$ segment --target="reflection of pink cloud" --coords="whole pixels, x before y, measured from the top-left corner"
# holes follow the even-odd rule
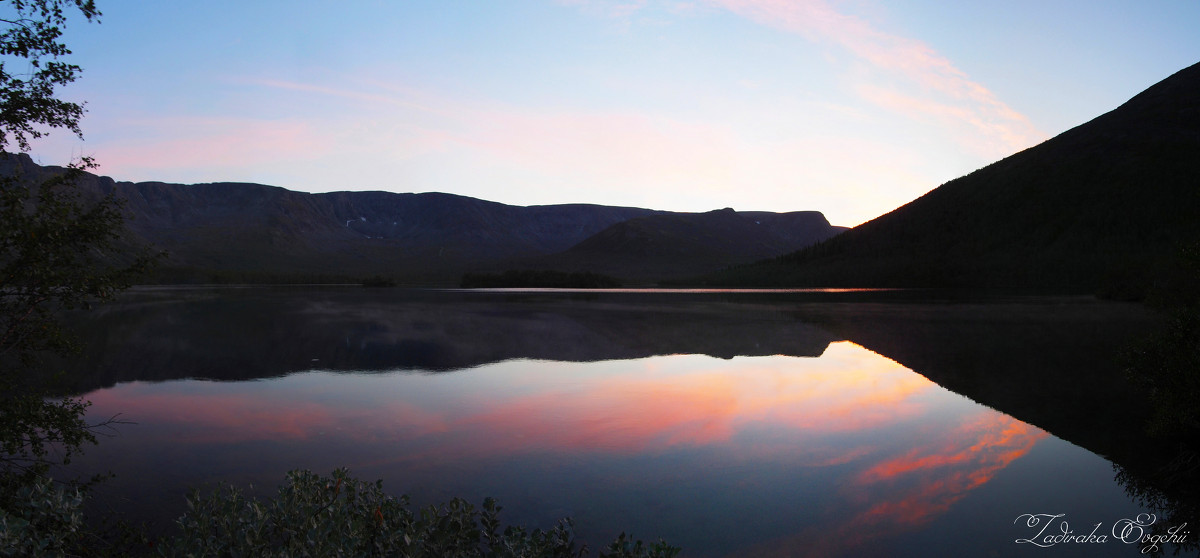
[[[328,410],[312,402],[271,402],[249,395],[219,394],[135,394],[129,398],[117,390],[103,390],[87,396],[94,404],[109,408],[121,409],[122,418],[140,423],[171,428],[173,440],[194,443],[230,443],[256,440],[279,439],[303,439],[332,420]]]
[[[351,428],[346,434],[363,442],[374,442],[382,430],[366,426],[373,421],[390,422],[405,431],[417,424],[422,433],[436,432],[445,429],[440,417],[432,416],[417,407],[402,402],[391,405],[386,417],[377,417],[371,409],[335,408],[316,401],[293,398],[272,399],[257,394],[227,393],[211,384],[196,381],[186,393],[156,391],[152,385],[143,384],[131,389],[111,389],[96,391],[86,397],[99,408],[120,410],[122,419],[165,429],[173,442],[228,444],[248,441],[309,439],[344,425]]]
[[[775,556],[827,556],[854,552],[872,541],[886,538],[924,524],[945,513],[972,490],[990,481],[995,474],[1029,452],[1048,433],[1011,417],[987,410],[980,410],[969,422],[940,437],[938,441],[916,447],[900,455],[875,464],[859,474],[848,487],[846,500],[868,503],[868,507],[848,518],[839,518],[836,526],[820,525],[809,528],[798,534],[770,541],[752,549],[743,555],[760,557]]]
[[[923,102],[916,103],[898,93],[873,90],[865,98],[891,109],[917,117],[934,117],[944,121],[964,123],[984,138],[989,149],[1004,155],[1029,146],[1046,138],[1027,118],[1002,102],[989,90],[969,77],[944,57],[923,42],[882,32],[860,18],[839,13],[824,0],[707,0],[711,3],[763,24],[798,33],[812,40],[837,44],[880,71],[899,75],[922,90]]]
[[[284,392],[269,399],[225,391],[220,385],[197,381],[185,391],[159,391],[156,384],[138,384],[97,392],[89,396],[101,409],[118,409],[135,422],[175,425],[210,442],[280,438],[301,440],[317,432],[337,429],[341,438],[362,443],[422,440],[422,459],[441,461],[466,457],[548,451],[636,452],[650,447],[699,446],[727,442],[750,426],[786,428],[817,435],[867,429],[919,414],[925,406],[915,398],[935,384],[886,359],[845,342],[831,345],[822,359],[809,360],[799,369],[779,365],[781,361],[748,359],[737,371],[701,369],[684,374],[656,374],[636,369],[621,375],[590,376],[581,382],[520,395],[493,392],[473,403],[471,412],[423,405],[420,400],[392,398],[350,403],[313,398],[309,392]],[[820,461],[838,462],[839,456],[817,456]],[[562,385],[547,377],[533,384]]]
[[[750,425],[768,425],[823,434],[867,429],[917,414],[925,407],[913,397],[935,386],[932,382],[890,361],[846,343],[837,343],[827,350],[827,358],[843,358],[837,365],[806,370],[755,369],[751,360],[743,370],[661,377],[637,375],[615,378],[609,377],[571,393],[546,393],[498,403],[493,408],[461,419],[459,426],[486,432],[472,451],[505,452],[574,449],[627,452],[674,445],[704,445],[726,442]],[[504,433],[521,432],[524,436],[515,440]]]
[[[478,412],[442,417],[447,431],[455,434],[445,439],[423,438],[422,449],[395,457],[392,461],[413,464],[432,464],[490,456],[548,452],[638,453],[654,448],[727,444],[749,428],[787,429],[805,436],[819,437],[880,427],[920,415],[927,407],[918,397],[936,385],[889,360],[845,342],[832,344],[820,360],[804,360],[799,369],[758,365],[760,361],[750,358],[737,370],[706,371],[702,369],[683,375],[658,375],[636,370],[624,375],[597,377],[566,390],[550,389],[515,398],[496,393],[474,405]],[[769,444],[748,444],[744,450],[758,456],[785,455],[816,467],[848,463],[871,454],[868,448],[831,448],[819,443],[795,456],[795,448],[782,448]],[[402,437],[414,439],[425,435],[417,428]],[[376,431],[387,426],[362,425],[360,431]],[[375,415],[386,418],[388,410],[377,410]],[[557,383],[547,377],[545,385]]]
[[[374,448],[347,465],[359,467],[401,463],[408,467],[436,469],[483,460],[544,453],[574,456],[638,454],[673,447],[710,446],[734,459],[767,460],[803,469],[841,467],[844,490],[835,503],[838,525],[816,525],[798,534],[766,542],[748,555],[825,555],[853,540],[868,543],[920,526],[936,518],[1047,436],[1043,431],[985,408],[976,408],[957,415],[958,426],[937,429],[946,416],[924,421],[939,395],[933,383],[894,362],[847,342],[832,343],[820,359],[748,358],[725,362],[703,357],[676,366],[678,356],[636,361],[614,371],[602,363],[549,365],[513,363],[437,377],[402,375],[345,378],[352,389],[331,394],[329,387],[344,380],[336,375],[301,375],[277,380],[250,394],[237,384],[202,382],[124,385],[90,394],[98,412],[120,409],[124,417],[153,427],[149,435],[171,438],[144,443],[216,444],[271,440],[302,443],[321,436],[335,437],[341,447]],[[912,419],[935,432],[918,437],[913,446],[900,449],[886,439],[895,424]],[[453,398],[438,397],[453,389]]]
[[[880,516],[907,523],[919,524],[942,512],[972,489],[989,481],[995,473],[1026,453],[1039,441],[1047,436],[1044,431],[1008,416],[990,412],[979,414],[973,423],[964,425],[948,435],[942,443],[915,448],[902,456],[878,464],[859,475],[858,482],[863,486],[881,482],[895,481],[907,476],[923,475],[918,486],[905,500],[897,502],[882,501],[866,513],[865,517]],[[903,508],[903,514],[893,512]]]
[[[637,451],[655,444],[666,445],[702,445],[727,440],[735,433],[731,418],[736,417],[739,409],[738,398],[725,378],[693,378],[674,387],[659,381],[641,381],[625,377],[620,384],[599,385],[587,390],[587,396],[566,395],[558,393],[543,394],[504,403],[491,410],[465,418],[461,425],[499,432],[522,432],[521,440],[528,447],[518,448],[507,440],[494,450],[514,451],[570,449]]]

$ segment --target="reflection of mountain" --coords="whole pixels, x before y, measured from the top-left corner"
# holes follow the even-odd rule
[[[836,334],[893,359],[942,386],[1032,424],[1118,462],[1150,458],[1144,447],[1145,402],[1124,376],[1120,364],[1120,351],[1155,321],[1151,313],[1141,305],[1102,303],[1087,299],[1026,299],[1004,304],[959,304],[920,306],[901,304],[849,305],[841,311],[808,312],[803,318]]]
[[[125,304],[101,307],[83,329],[88,350],[72,377],[77,393],[131,379],[155,381],[191,377],[233,380],[277,376],[310,369],[447,371],[514,359],[530,359],[584,362],[671,354],[820,356],[830,342],[846,339],[891,358],[942,385],[1103,455],[1129,459],[1141,437],[1141,403],[1120,374],[1116,353],[1150,318],[1142,307],[1074,299],[1028,299],[1000,304],[906,302],[904,293],[881,293],[868,300],[842,303],[830,295],[697,295],[426,292],[347,289],[276,291],[255,289],[212,291],[149,291],[131,295]]]
[[[704,354],[725,358],[741,355],[819,356],[834,337],[821,329],[801,323],[769,304],[736,303],[711,295],[699,298],[677,295],[667,298],[638,295],[554,295],[419,291],[383,291],[352,288],[321,290],[146,291],[129,296],[126,303],[97,308],[79,327],[87,350],[75,367],[73,390],[84,391],[126,380],[163,380],[192,377],[232,380],[277,376],[310,369],[447,371],[519,358],[567,361],[589,361],[638,358],[666,354]]]

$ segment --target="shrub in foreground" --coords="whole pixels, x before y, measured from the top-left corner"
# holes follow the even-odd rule
[[[79,540],[85,528],[81,508],[84,496],[78,487],[57,485],[47,477],[26,478],[4,473],[0,478],[0,490],[3,494],[0,498],[0,556],[60,556],[72,554],[79,546]]]
[[[393,498],[384,493],[381,480],[371,483],[352,478],[345,469],[338,469],[328,478],[304,470],[292,471],[274,498],[264,501],[246,497],[232,485],[205,496],[195,491],[188,499],[188,512],[178,521],[182,534],[159,543],[158,550],[162,556],[373,556],[439,557],[567,557],[583,555],[587,550],[576,543],[569,518],[548,531],[510,526],[502,529],[497,516],[501,508],[489,497],[480,509],[457,497],[446,505],[411,510],[407,497]],[[680,550],[662,542],[646,545],[623,534],[598,554],[603,558],[674,557]]]

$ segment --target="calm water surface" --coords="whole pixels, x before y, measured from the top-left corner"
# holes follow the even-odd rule
[[[683,294],[443,293],[255,290],[139,292],[80,328],[93,348],[76,371],[93,415],[136,421],[85,454],[80,470],[110,470],[117,475],[99,489],[104,508],[161,526],[182,513],[186,488],[224,480],[268,494],[290,468],[305,468],[324,473],[343,466],[362,479],[382,478],[389,492],[410,494],[416,503],[497,497],[507,522],[549,528],[559,516],[573,516],[581,538],[597,547],[625,529],[644,539],[665,538],[692,556],[1022,555],[1051,556],[1137,555],[1140,547],[1115,541],[1038,548],[1015,541],[1038,533],[1018,519],[1023,514],[1063,514],[1076,534],[1108,533],[1116,521],[1144,512],[1125,495],[1108,460],[1033,425],[949,390],[875,349],[903,345],[896,358],[918,363],[934,378],[945,370],[994,371],[1085,347],[1120,317],[1134,319],[1133,310],[1077,300],[927,301],[884,296],[844,298],[849,293]],[[982,326],[994,339],[939,347]],[[986,387],[973,396],[989,400],[996,391]],[[1029,354],[1013,355],[1006,342]]]

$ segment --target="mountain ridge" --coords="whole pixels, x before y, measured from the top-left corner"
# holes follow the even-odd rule
[[[551,269],[572,258],[553,258],[609,228],[634,218],[688,218],[689,214],[631,207],[578,204],[518,206],[446,193],[398,193],[378,191],[298,192],[277,186],[232,182],[185,185],[160,182],[118,182],[111,178],[85,173],[79,187],[92,199],[111,193],[124,201],[131,240],[166,250],[170,257],[163,263],[157,280],[164,282],[311,280],[322,282],[374,275],[389,276],[407,284],[456,285],[464,272],[516,265]],[[817,223],[796,224],[768,212],[754,212],[760,219],[782,223],[742,240],[744,245],[777,245],[779,254],[819,240],[843,229],[831,225],[816,211]],[[643,257],[614,267],[614,260],[571,261],[592,271],[620,276],[635,275],[642,281],[660,278],[636,271],[649,263],[666,277],[717,270],[729,261],[706,261],[703,254],[694,254],[664,266]],[[20,173],[34,179],[62,169],[37,166],[26,154],[0,160],[0,174]],[[760,250],[739,250],[759,255]],[[757,258],[743,257],[737,264]]]
[[[736,212],[731,207],[702,213],[666,213],[635,217],[612,225],[564,251],[550,255],[513,262],[523,267],[580,271],[598,267],[625,278],[644,281],[702,273],[705,268],[713,269],[778,255],[824,240],[846,229],[831,225],[819,211],[802,211],[782,213],[758,212]]]

